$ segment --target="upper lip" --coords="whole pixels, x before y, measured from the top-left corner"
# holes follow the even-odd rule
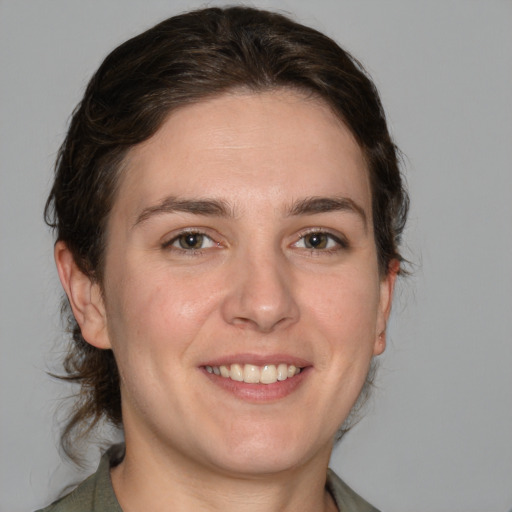
[[[211,359],[201,364],[200,366],[218,366],[234,364],[250,364],[256,366],[263,366],[269,364],[275,364],[273,365],[284,364],[293,365],[297,367],[303,368],[311,365],[311,361],[288,354],[268,354],[240,353],[238,354],[233,354]]]

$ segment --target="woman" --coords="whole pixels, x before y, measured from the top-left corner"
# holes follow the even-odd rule
[[[371,379],[372,359],[385,350],[385,330],[401,258],[398,248],[408,202],[377,91],[358,63],[326,36],[273,13],[240,7],[197,11],[169,19],[113,50],[93,77],[75,114],[58,158],[55,180],[47,205],[46,219],[56,230],[55,262],[72,312],[73,342],[65,362],[67,378],[81,384],[79,400],[62,439],[69,452],[75,440],[104,419],[123,429],[125,444],[111,448],[102,460],[97,473],[45,511],[106,510],[251,510],[352,511],[375,510],[326,468],[335,441],[347,428],[350,411],[364,396]]]

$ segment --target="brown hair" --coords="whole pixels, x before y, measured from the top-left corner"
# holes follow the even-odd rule
[[[74,112],[66,139],[60,149],[56,165],[55,178],[45,209],[45,221],[57,232],[57,239],[66,242],[80,270],[101,284],[107,220],[116,195],[116,187],[123,160],[130,148],[152,136],[173,109],[237,88],[258,92],[282,87],[295,89],[321,98],[352,132],[366,156],[372,191],[373,222],[380,272],[385,276],[392,260],[402,261],[398,247],[406,218],[408,202],[398,165],[397,150],[389,135],[384,114],[376,88],[359,63],[327,36],[275,13],[243,7],[209,8],[172,17],[124,43],[108,55],[89,83],[82,100]],[[66,301],[72,341],[64,363],[66,379],[81,384],[73,413],[66,426],[62,438],[65,451],[71,453],[74,436],[86,433],[104,417],[115,425],[122,426],[119,374],[112,351],[93,348],[84,339]]]

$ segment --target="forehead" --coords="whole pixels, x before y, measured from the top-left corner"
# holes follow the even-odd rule
[[[229,202],[238,211],[243,212],[251,204],[283,205],[302,197],[325,196],[335,194],[348,196],[370,213],[371,202],[369,181],[363,153],[352,134],[322,100],[286,89],[261,93],[234,92],[189,105],[172,112],[154,136],[130,150],[124,166],[114,209],[123,209],[123,215],[133,217],[137,212],[169,195],[215,197]]]

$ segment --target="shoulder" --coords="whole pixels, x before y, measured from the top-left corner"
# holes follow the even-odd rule
[[[38,510],[37,512],[122,512],[113,490],[110,477],[110,468],[121,460],[124,453],[124,445],[114,445],[103,456],[96,472],[89,477],[70,493],[43,509]]]
[[[93,504],[96,474],[89,477],[70,493],[56,501],[47,507],[36,512],[86,512],[94,510],[93,508]]]
[[[330,469],[328,469],[326,487],[331,494],[340,512],[380,512],[361,497],[344,482]]]

